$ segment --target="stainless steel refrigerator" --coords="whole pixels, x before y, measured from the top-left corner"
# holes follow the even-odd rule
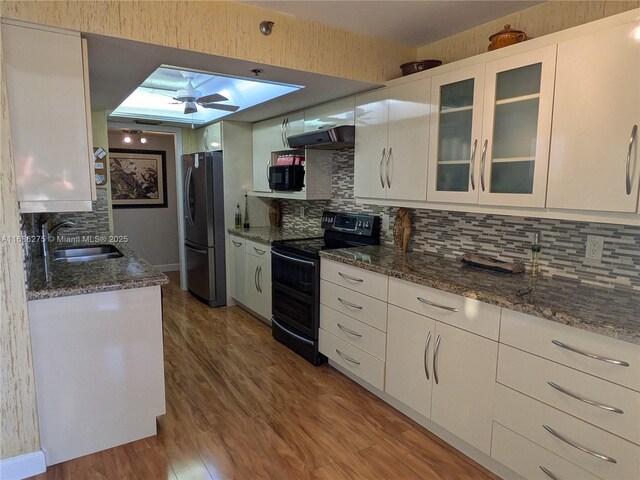
[[[182,155],[185,228],[185,253],[187,272],[187,286],[189,291],[198,298],[208,303],[211,307],[224,306],[226,302],[225,245],[223,168],[223,157],[221,151]]]

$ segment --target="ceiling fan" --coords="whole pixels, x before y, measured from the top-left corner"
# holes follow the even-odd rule
[[[218,93],[203,96],[201,91],[197,90],[193,87],[192,81],[198,74],[194,72],[181,71],[181,73],[187,81],[186,87],[178,90],[173,98],[176,102],[171,102],[175,104],[184,103],[185,107],[184,114],[192,114],[198,112],[198,105],[204,108],[221,110],[225,111],[234,112],[238,110],[240,106],[220,104],[217,102],[222,102],[228,100],[228,98]]]

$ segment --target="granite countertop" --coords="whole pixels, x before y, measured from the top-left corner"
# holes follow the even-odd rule
[[[508,274],[480,269],[466,265],[458,260],[419,252],[400,253],[392,247],[380,246],[362,247],[324,251],[320,252],[321,257],[422,285],[445,291],[589,331],[640,345],[640,292],[629,290],[617,290],[582,284],[576,281],[544,276],[533,277],[528,274]],[[534,289],[521,297],[515,293],[532,285]]]
[[[237,229],[229,228],[227,233],[234,235],[253,241],[267,245],[271,245],[274,241],[293,240],[323,237],[323,229],[313,229],[298,231],[290,230],[286,230],[282,228],[266,227],[252,227],[248,229]]]
[[[34,257],[27,265],[27,300],[34,300],[111,291],[167,284],[169,280],[165,275],[157,270],[133,251],[122,244],[114,244],[125,256],[117,258],[71,263],[64,263],[56,262],[50,257],[49,261],[50,269],[50,282],[46,281],[43,257]]]

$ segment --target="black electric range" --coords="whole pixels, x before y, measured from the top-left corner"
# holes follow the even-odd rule
[[[325,211],[322,217],[321,225],[324,230],[324,237],[318,238],[275,242],[272,246],[272,336],[317,366],[327,360],[318,350],[319,309],[320,291],[320,259],[319,252],[326,249],[347,248],[368,245],[376,245],[380,243],[380,217],[371,215],[340,213]]]

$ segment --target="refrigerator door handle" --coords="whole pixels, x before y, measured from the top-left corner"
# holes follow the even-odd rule
[[[193,174],[191,165],[187,170],[185,178],[184,199],[186,213],[185,218],[189,221],[190,226],[194,227],[194,221],[193,216],[190,205],[191,185],[192,174]]]
[[[194,252],[199,254],[206,255],[207,253],[207,251],[205,250],[197,249],[188,245],[185,244],[185,248],[190,250]]]

